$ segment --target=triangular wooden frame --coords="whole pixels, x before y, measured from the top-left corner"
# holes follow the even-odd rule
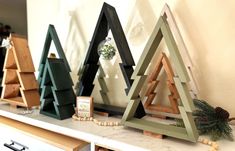
[[[17,106],[27,107],[29,108],[35,106],[39,106],[40,104],[39,98],[40,98],[38,91],[38,84],[35,77],[34,73],[35,71],[34,67],[29,48],[28,47],[27,40],[21,36],[12,34],[10,38],[12,46],[7,50],[6,56],[3,69],[4,73],[2,85],[3,86],[3,90],[1,96],[1,98],[8,102],[12,105]]]
[[[179,29],[177,25],[174,17],[168,5],[166,4],[165,4],[161,12],[162,17],[166,18],[168,22],[170,28],[174,36],[180,51],[180,54],[185,56],[187,56],[182,58],[186,67],[188,74],[190,78],[190,82],[189,84],[191,89],[190,90],[191,96],[194,96],[192,97],[197,98],[198,90],[196,81],[194,76],[193,75],[193,71],[194,69],[192,61],[190,58],[189,52],[186,46]]]
[[[71,70],[67,60],[64,52],[62,47],[58,36],[54,26],[54,25],[49,24],[47,34],[46,36],[43,50],[41,58],[39,68],[38,82],[40,87],[41,83],[41,82],[45,65],[48,55],[50,48],[52,40],[53,41],[56,48],[56,50],[60,58],[63,59],[65,64],[68,71],[71,72]]]
[[[62,120],[68,118],[72,117],[75,111],[74,110],[74,106],[76,98],[74,92],[72,88],[73,83],[65,64],[63,59],[52,58],[48,58],[45,65],[42,79],[41,86],[42,90],[40,100],[41,100],[41,104],[40,113],[49,116]],[[60,74],[56,73],[60,71]]]
[[[179,113],[177,100],[179,97],[178,93],[175,86],[173,78],[174,78],[174,73],[169,61],[168,58],[164,52],[162,52],[157,60],[156,65],[153,72],[150,74],[148,82],[149,83],[149,87],[148,87],[145,95],[147,98],[144,104],[145,111],[146,110],[151,111],[156,111],[170,113],[177,114]],[[160,81],[158,80],[157,79],[161,70],[162,69],[164,69],[166,71],[167,79],[167,85],[171,94],[169,95],[168,96],[169,101],[171,106],[167,106],[159,104],[152,104],[157,93],[155,93],[155,90],[158,85]]]
[[[128,95],[130,101],[122,118],[123,125],[156,133],[174,137],[195,142],[197,142],[198,137],[198,133],[192,115],[192,111],[194,110],[194,106],[188,90],[186,84],[189,80],[188,74],[184,65],[177,46],[168,24],[166,18],[160,16],[160,17],[146,45],[139,61],[132,75],[132,79],[134,79],[134,81]],[[169,51],[171,57],[171,61],[174,63],[174,67],[176,74],[173,79],[179,94],[181,103],[178,107],[183,121],[185,126],[185,128],[172,125],[168,125],[156,122],[148,121],[147,120],[134,118],[134,114],[136,110],[138,105],[141,101],[139,95],[142,87],[148,75],[144,75],[146,70],[160,43],[163,38],[164,38]]]
[[[128,93],[133,81],[131,80],[131,76],[133,72],[133,67],[135,64],[130,50],[123,30],[117,14],[115,8],[111,6],[106,3],[104,3],[100,13],[92,39],[90,43],[86,57],[84,63],[82,76],[76,87],[80,89],[77,92],[77,96],[90,96],[94,87],[93,83],[96,74],[99,67],[98,63],[99,59],[99,56],[97,52],[98,45],[107,37],[109,29],[111,30],[114,39],[122,61],[120,64],[121,71],[127,85],[126,94]],[[94,103],[94,109],[99,111],[106,112],[112,115],[118,114],[119,115],[123,115],[125,108],[110,105],[106,104],[102,104]],[[144,109],[141,103],[138,108],[138,113],[137,117],[141,117],[145,115]],[[108,101],[103,101],[106,102]]]

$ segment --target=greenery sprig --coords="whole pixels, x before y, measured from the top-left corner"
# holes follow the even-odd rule
[[[233,136],[231,127],[230,127],[228,122],[234,119],[235,118],[229,118],[229,114],[227,111],[220,107],[217,107],[215,108],[210,105],[205,101],[196,99],[194,99],[194,102],[196,109],[193,113],[193,115],[195,118],[195,122],[200,134],[206,134],[210,135],[212,140],[217,140],[222,137],[227,138],[225,139],[233,140]]]
[[[98,49],[98,53],[101,57],[102,59],[106,60],[110,60],[114,57],[116,53],[116,49],[112,45],[110,42],[111,38],[107,37],[106,39],[99,44]]]
[[[234,140],[233,136],[232,129],[229,125],[229,121],[235,120],[234,116],[233,118],[229,118],[229,112],[220,107],[217,107],[215,108],[208,104],[206,101],[202,100],[194,99],[193,101],[196,108],[196,109],[193,113],[194,118],[196,126],[198,130],[200,135],[201,135],[205,134],[210,136],[211,138],[211,140],[215,141],[223,137],[223,138],[228,139],[232,141]],[[176,119],[176,126],[181,127],[185,127],[183,122],[182,119]]]

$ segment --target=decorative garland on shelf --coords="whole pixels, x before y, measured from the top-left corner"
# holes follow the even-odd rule
[[[92,121],[96,124],[100,126],[120,126],[121,125],[120,122],[106,121],[100,121],[92,117],[79,117],[75,114],[71,117],[75,120],[80,121]]]
[[[203,138],[199,138],[198,142],[202,143],[203,144],[211,146],[210,150],[208,151],[218,151],[219,147],[219,146],[216,142],[208,140],[208,139]]]

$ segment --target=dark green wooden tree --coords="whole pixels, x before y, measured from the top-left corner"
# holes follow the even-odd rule
[[[39,81],[41,95],[40,100],[41,102],[40,113],[49,116],[59,119],[63,119],[71,117],[74,113],[74,107],[76,98],[72,87],[73,83],[70,75],[70,71],[71,71],[63,50],[60,43],[58,36],[53,25],[49,25],[48,31],[41,60],[39,70],[38,83]],[[60,57],[60,59],[56,58],[48,58],[49,49],[52,39]]]

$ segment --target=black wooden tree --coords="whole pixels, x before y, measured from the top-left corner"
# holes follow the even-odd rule
[[[58,36],[53,25],[49,25],[43,52],[42,57],[40,63],[38,80],[41,90],[40,89],[41,96],[40,100],[41,102],[40,113],[49,116],[59,119],[63,119],[71,117],[74,113],[74,106],[76,98],[72,87],[73,83],[70,75],[70,71],[71,71],[63,50],[60,43]],[[60,58],[48,58],[49,49],[52,41],[54,42],[55,46]]]
[[[108,33],[111,29],[112,34],[121,58],[122,63],[120,63],[120,67],[127,86],[125,90],[127,95],[132,84],[131,76],[133,72],[133,67],[135,64],[127,42],[125,35],[120,22],[117,14],[114,7],[111,6],[106,3],[104,3],[100,13],[92,39],[84,62],[83,71],[79,81],[76,86],[77,91],[76,94],[78,96],[90,96],[92,92],[94,87],[93,82],[99,67],[98,63],[99,61],[99,56],[97,52],[98,47],[101,42],[106,39]],[[101,104],[95,103],[94,108],[95,110],[109,113],[111,115],[122,115],[126,109],[124,108],[110,105],[106,104]],[[145,115],[145,112],[142,104],[140,104],[136,113],[135,117],[141,117]],[[102,101],[106,102],[105,100]]]

